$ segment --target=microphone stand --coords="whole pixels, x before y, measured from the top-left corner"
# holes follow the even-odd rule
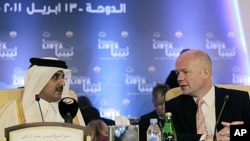
[[[35,99],[38,103],[39,109],[41,116],[43,123],[44,121],[44,119],[41,107],[40,102],[40,98],[38,94],[36,94],[35,97]]]
[[[229,97],[227,94],[224,98],[224,102],[221,109],[217,120],[215,126],[214,130],[213,141],[217,141],[216,133],[216,129],[220,119],[223,111],[224,111],[225,104],[226,104],[229,98]]]

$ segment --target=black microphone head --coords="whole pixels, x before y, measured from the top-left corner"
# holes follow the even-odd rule
[[[40,101],[40,97],[37,93],[35,96],[35,99],[36,101]]]
[[[229,99],[229,95],[227,95],[224,97],[224,101],[228,101]]]
[[[65,122],[70,123],[72,123],[73,118],[76,116],[78,109],[78,105],[76,100],[70,97],[65,97],[61,99],[58,106],[59,108],[60,115],[62,116],[65,121]]]

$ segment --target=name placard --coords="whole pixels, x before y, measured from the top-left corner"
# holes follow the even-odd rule
[[[71,125],[67,123],[31,123],[29,124],[19,125],[8,128],[6,128],[6,135],[7,141],[55,141],[83,141],[84,139],[84,127],[73,125]]]

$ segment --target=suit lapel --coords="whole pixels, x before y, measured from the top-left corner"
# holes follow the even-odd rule
[[[183,106],[182,108],[182,112],[185,114],[183,114],[184,116],[182,120],[186,122],[188,125],[188,126],[192,132],[196,133],[196,118],[195,118],[196,116],[197,106],[192,97],[188,96],[187,97],[186,96],[187,100],[184,100]]]

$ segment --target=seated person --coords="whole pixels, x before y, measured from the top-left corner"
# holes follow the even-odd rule
[[[165,121],[165,97],[166,93],[169,89],[169,87],[167,85],[163,84],[158,84],[153,88],[152,95],[152,102],[155,108],[154,110],[146,114],[141,116],[139,122],[139,135],[140,141],[146,141],[146,133],[148,128],[150,124],[150,119],[153,118],[157,118],[158,120],[158,124],[161,129],[162,129],[163,126]]]
[[[97,108],[96,110],[96,108],[92,106],[88,106],[88,107],[83,108],[85,109],[80,109],[81,112],[86,125],[91,121],[96,119],[100,119],[101,117],[100,118],[100,114],[98,110]]]
[[[66,62],[53,58],[31,58],[30,60],[31,64],[28,70],[25,75],[24,91],[23,95],[22,100],[14,100],[9,102],[0,109],[0,139],[4,136],[4,128],[20,124],[38,122],[64,122],[64,119],[61,117],[58,106],[59,101],[64,97],[69,97],[69,85],[71,73],[71,70],[67,69]],[[85,126],[80,110],[73,122],[76,124]],[[40,99],[40,103],[42,114],[42,116],[40,111],[38,102],[36,100],[36,95],[38,95]],[[65,80],[67,77],[68,81]]]
[[[93,119],[95,120],[91,120],[87,125],[86,130],[86,134],[90,136],[91,136],[91,141],[109,141],[109,131],[108,127],[103,120],[99,119]]]
[[[106,124],[110,126],[111,125],[115,125],[115,121],[113,120],[101,117],[100,118],[100,113],[98,109],[92,106],[92,104],[90,100],[85,96],[79,96],[78,99],[78,104],[81,112],[83,116],[83,118],[86,124],[88,124],[91,120],[98,119],[102,119]]]
[[[78,99],[78,104],[80,109],[81,109],[85,108],[89,106],[93,106],[90,100],[87,96],[79,96]]]
[[[190,50],[181,54],[177,59],[175,64],[177,75],[177,79],[183,94],[166,102],[165,105],[166,112],[172,112],[173,117],[173,121],[177,135],[178,141],[199,141],[201,140],[206,141],[219,140],[230,141],[230,125],[250,124],[250,105],[249,96],[248,92],[230,89],[220,88],[215,86],[213,82],[212,71],[212,62],[210,56],[202,50]],[[224,103],[225,105],[224,110],[222,111],[220,119],[218,119],[221,110]],[[216,122],[218,124],[215,129]]]

